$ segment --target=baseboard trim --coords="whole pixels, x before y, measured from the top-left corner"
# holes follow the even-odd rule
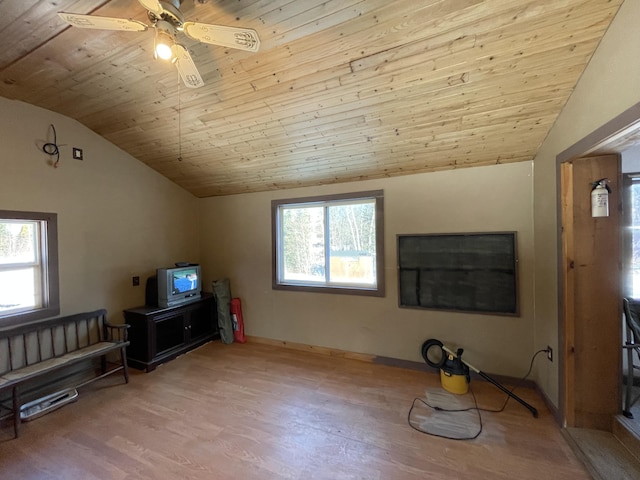
[[[251,336],[247,336],[247,342],[276,346],[314,353],[326,355],[338,358],[343,358],[357,360],[389,366],[422,371],[433,373],[438,373],[433,368],[429,367],[426,363],[375,355],[347,351],[331,348],[260,337]],[[539,390],[536,384],[533,380],[524,380],[514,377],[487,373],[487,375],[497,382],[503,384]],[[486,381],[486,379],[471,371],[471,380]],[[543,396],[546,404],[548,400]]]
[[[372,355],[345,351],[332,348],[311,345],[267,338],[251,336],[246,336],[247,342],[287,348],[301,351],[305,351],[339,358],[345,358],[369,362],[373,362],[375,357]]]
[[[557,424],[559,426],[563,429],[563,420],[562,415],[559,409],[553,403],[545,393],[544,391],[540,389],[538,385],[534,381],[535,389],[540,397],[542,398],[547,408],[551,413]]]

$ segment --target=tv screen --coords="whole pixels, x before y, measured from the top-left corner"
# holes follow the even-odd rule
[[[198,287],[198,274],[196,268],[190,268],[188,269],[183,269],[172,272],[173,293],[182,293],[197,289]]]

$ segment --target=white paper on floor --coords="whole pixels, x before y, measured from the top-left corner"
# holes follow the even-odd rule
[[[409,421],[414,428],[429,434],[456,439],[465,439],[474,438],[481,428],[480,420],[472,396],[468,393],[464,395],[453,394],[441,388],[428,388],[423,399],[416,400],[410,414]]]

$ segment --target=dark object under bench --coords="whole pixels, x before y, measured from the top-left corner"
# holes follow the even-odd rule
[[[128,325],[117,325],[107,322],[105,308],[95,311],[83,313],[22,325],[0,329],[0,393],[12,389],[12,412],[15,438],[18,438],[20,423],[20,388],[28,382],[68,366],[97,357],[101,357],[101,373],[76,387],[82,386],[116,372],[122,371],[127,384],[129,379],[125,348],[129,345],[127,334]],[[114,367],[107,370],[107,353],[119,351],[120,362]]]

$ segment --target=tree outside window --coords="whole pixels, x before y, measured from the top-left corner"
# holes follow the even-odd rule
[[[48,213],[0,211],[0,325],[14,324],[53,316],[59,314],[57,247],[57,215]]]
[[[274,237],[274,289],[313,290],[384,296],[383,255],[383,197],[380,191],[321,197],[273,201],[272,205]]]

